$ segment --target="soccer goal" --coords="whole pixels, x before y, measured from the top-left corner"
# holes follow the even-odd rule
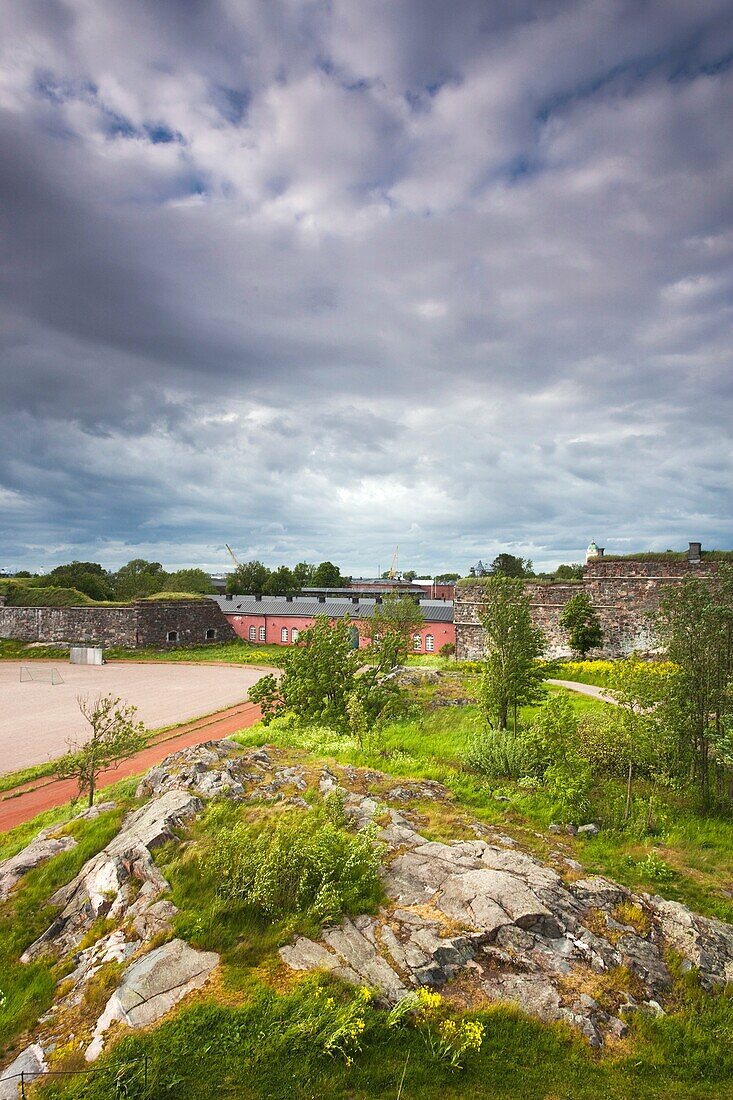
[[[20,666],[20,682],[32,682],[49,683],[53,685],[59,685],[64,683],[62,676],[56,668],[32,668],[28,666]]]

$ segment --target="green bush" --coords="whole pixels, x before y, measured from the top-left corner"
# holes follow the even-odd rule
[[[515,734],[510,730],[503,730],[488,728],[476,732],[469,741],[462,760],[466,766],[490,778],[512,778],[516,779],[532,775],[541,775],[544,770],[544,762],[542,746],[535,734],[531,731],[519,731]]]
[[[569,753],[562,761],[551,765],[545,773],[548,794],[552,802],[552,817],[560,823],[582,823],[587,821],[591,815],[592,772],[586,761]]]
[[[222,897],[240,902],[256,915],[273,921],[294,914],[303,914],[320,922],[334,921],[344,912],[357,913],[371,909],[379,902],[381,895],[379,875],[383,846],[376,841],[375,828],[370,826],[354,834],[345,829],[338,803],[328,803],[304,813],[286,813],[273,829],[270,825],[256,832],[248,823],[225,824],[217,831],[212,848],[206,854],[207,869],[220,881],[219,892]]]
[[[628,769],[628,758],[624,740],[620,735],[618,714],[613,708],[609,707],[601,711],[593,711],[582,715],[578,722],[578,752],[592,769],[594,773],[625,777]]]

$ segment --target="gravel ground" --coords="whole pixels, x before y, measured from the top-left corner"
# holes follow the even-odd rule
[[[140,718],[152,729],[174,724],[236,704],[246,699],[249,689],[264,673],[259,668],[152,663],[113,663],[99,667],[70,665],[61,661],[47,662],[34,661],[30,667],[36,676],[53,668],[63,677],[63,684],[20,681],[20,662],[0,662],[0,774],[44,762],[66,752],[68,739],[83,740],[87,727],[79,712],[77,697],[111,693],[138,707]]]

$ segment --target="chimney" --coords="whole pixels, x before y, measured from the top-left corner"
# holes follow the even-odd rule
[[[600,559],[604,556],[605,552],[605,548],[601,547],[600,546],[597,550],[597,555]]]
[[[286,595],[286,602],[293,602],[293,596],[291,595]]]
[[[688,559],[690,563],[699,563],[701,560],[701,542],[689,542]]]
[[[226,593],[225,600],[230,601],[233,599],[233,594],[227,594]]]
[[[255,594],[255,601],[260,602],[262,601],[262,595],[260,594]]]
[[[377,605],[381,605],[383,601],[383,599],[382,595],[377,594],[375,598],[375,602]]]
[[[318,597],[318,602],[320,603],[324,603],[326,602],[326,598],[323,594]]]
[[[351,597],[351,601],[353,605],[358,605],[359,601],[359,597]]]

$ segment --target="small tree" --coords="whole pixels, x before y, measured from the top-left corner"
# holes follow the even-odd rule
[[[343,577],[340,572],[340,569],[330,561],[326,561],[319,564],[314,571],[312,582],[312,587],[330,588],[347,587],[349,583],[349,578]]]
[[[628,820],[631,812],[632,796],[632,786],[635,770],[644,765],[648,765],[663,755],[663,750],[656,708],[664,693],[664,670],[660,671],[660,666],[643,660],[635,653],[621,661],[616,662],[610,676],[610,687],[618,706],[618,746],[626,767],[627,781],[624,821]]]
[[[359,701],[360,713],[369,728],[379,718],[396,709],[402,695],[394,679],[388,677],[389,662],[377,651],[373,667],[363,668],[361,654],[353,648],[351,634],[352,623],[348,617],[333,623],[324,616],[318,616],[309,628],[300,634],[298,645],[287,650],[282,661],[283,673],[279,681],[272,675],[263,676],[249,691],[251,701],[261,704],[264,724],[268,724],[273,718],[291,712],[302,722],[328,726],[345,733],[349,729],[350,719],[356,712],[354,698]]]
[[[570,646],[576,655],[582,658],[592,649],[601,645],[603,636],[599,617],[587,593],[581,592],[569,600],[562,612],[559,619],[560,625],[567,633]]]
[[[144,724],[136,719],[137,707],[124,703],[121,699],[110,694],[97,697],[92,703],[86,697],[77,697],[79,709],[91,728],[91,734],[88,740],[70,745],[70,751],[56,762],[55,773],[60,778],[73,778],[77,779],[79,796],[87,792],[89,806],[93,805],[97,778],[101,772],[134,755],[145,744],[146,732]]]
[[[503,552],[496,556],[489,568],[490,575],[498,575],[518,578],[531,576],[533,572],[533,564],[531,560],[516,556]]]
[[[271,573],[265,585],[264,591],[269,595],[288,595],[298,591],[300,587],[296,579],[292,570],[288,567],[283,565],[279,567]]]
[[[478,614],[485,631],[488,648],[481,685],[480,702],[485,716],[490,725],[503,729],[507,728],[509,711],[513,713],[513,730],[517,729],[517,713],[519,706],[538,701],[542,696],[545,671],[539,662],[545,651],[546,643],[543,632],[533,625],[530,598],[525,594],[522,580],[496,575],[485,582],[486,602]]]
[[[373,617],[364,621],[363,631],[370,640],[370,657],[378,662],[387,671],[404,661],[412,648],[413,635],[419,632],[424,624],[424,615],[418,603],[410,596],[401,596],[395,593],[390,593],[384,599],[382,605],[375,605]]]

